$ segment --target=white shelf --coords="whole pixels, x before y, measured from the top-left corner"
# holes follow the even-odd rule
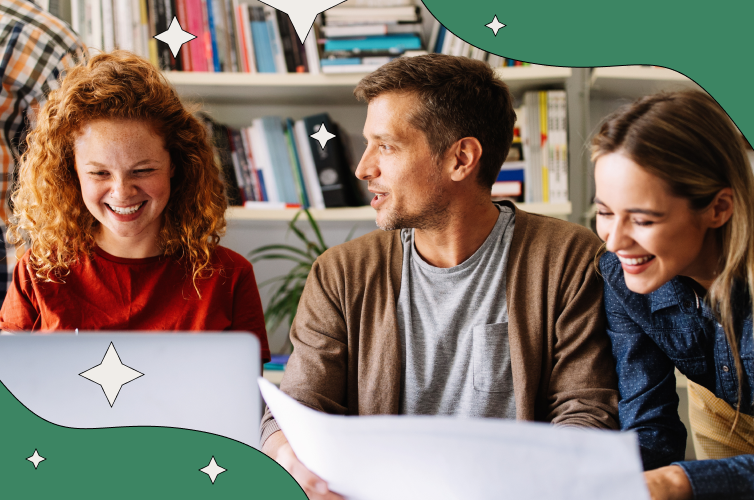
[[[591,80],[591,93],[601,97],[624,97],[633,99],[665,90],[669,91],[691,89],[701,89],[697,84],[685,76],[673,70],[663,68],[647,66],[617,66],[615,67],[600,67],[592,69]]]
[[[306,105],[317,104],[358,104],[353,94],[353,90],[364,74],[330,75],[302,73],[276,74],[185,72],[168,71],[163,73],[175,87],[180,95],[185,98],[216,102],[229,102],[247,104],[302,104]]]
[[[558,67],[552,66],[530,65],[532,66],[505,67],[497,68],[495,71],[500,78],[507,84],[511,92],[517,95],[527,90],[549,86],[564,86],[567,79],[571,76],[573,70],[569,67]]]
[[[331,104],[359,104],[353,94],[353,90],[365,73],[334,75],[299,73],[271,74],[188,72],[166,71],[165,75],[182,97],[195,100],[252,104],[320,105]],[[571,68],[532,65],[527,67],[509,67],[499,68],[495,71],[509,86],[512,93],[516,94],[528,89],[544,86],[562,85],[571,74]]]
[[[299,210],[294,208],[286,209],[247,209],[240,207],[228,207],[227,220],[246,221],[290,221]],[[312,215],[316,221],[375,221],[375,211],[370,205],[361,207],[351,207],[322,209],[309,209]],[[571,213],[571,202],[558,204],[542,203],[527,204],[523,203],[516,206],[528,212],[560,217],[567,216]],[[304,220],[300,215],[299,220]]]

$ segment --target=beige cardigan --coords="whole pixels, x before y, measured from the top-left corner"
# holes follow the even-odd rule
[[[617,380],[602,308],[602,283],[593,263],[600,246],[600,240],[586,228],[553,218],[531,214],[516,209],[514,233],[506,270],[506,288],[509,318],[508,329],[517,419],[567,425],[617,429]],[[328,250],[314,264],[308,278],[290,334],[294,348],[281,385],[282,390],[306,406],[332,414],[347,415],[398,414],[401,383],[401,358],[398,326],[396,322],[396,303],[400,287],[403,250],[399,231],[376,231]],[[261,424],[261,444],[280,427],[267,409]]]

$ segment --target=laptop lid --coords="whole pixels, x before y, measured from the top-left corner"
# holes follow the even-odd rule
[[[81,332],[77,334],[24,334],[0,336],[0,380],[17,399],[36,415],[58,425],[77,428],[96,428],[130,426],[158,426],[188,429],[218,434],[258,448],[261,399],[256,380],[261,374],[260,346],[257,337],[247,333],[224,333]]]

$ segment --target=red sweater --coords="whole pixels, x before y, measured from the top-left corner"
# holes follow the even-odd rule
[[[63,279],[65,283],[51,283],[33,279],[28,267],[30,251],[26,253],[14,269],[13,282],[0,311],[0,328],[7,331],[102,330],[249,331],[259,338],[263,362],[269,361],[270,355],[260,297],[251,264],[240,255],[219,245],[214,252],[212,264],[216,270],[210,278],[197,280],[196,284],[202,294],[199,300],[185,267],[173,258],[161,256],[139,259],[129,259],[113,256],[96,247],[92,257],[82,256],[79,262],[70,267],[70,274]]]

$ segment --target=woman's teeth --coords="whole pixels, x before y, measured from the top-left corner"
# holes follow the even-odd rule
[[[145,202],[141,202],[141,203],[127,207],[115,207],[108,205],[107,206],[114,212],[121,215],[127,215],[135,213],[143,204]]]
[[[650,256],[646,256],[638,258],[625,258],[618,256],[620,261],[624,264],[630,265],[634,266],[643,264],[654,258],[651,254]]]

